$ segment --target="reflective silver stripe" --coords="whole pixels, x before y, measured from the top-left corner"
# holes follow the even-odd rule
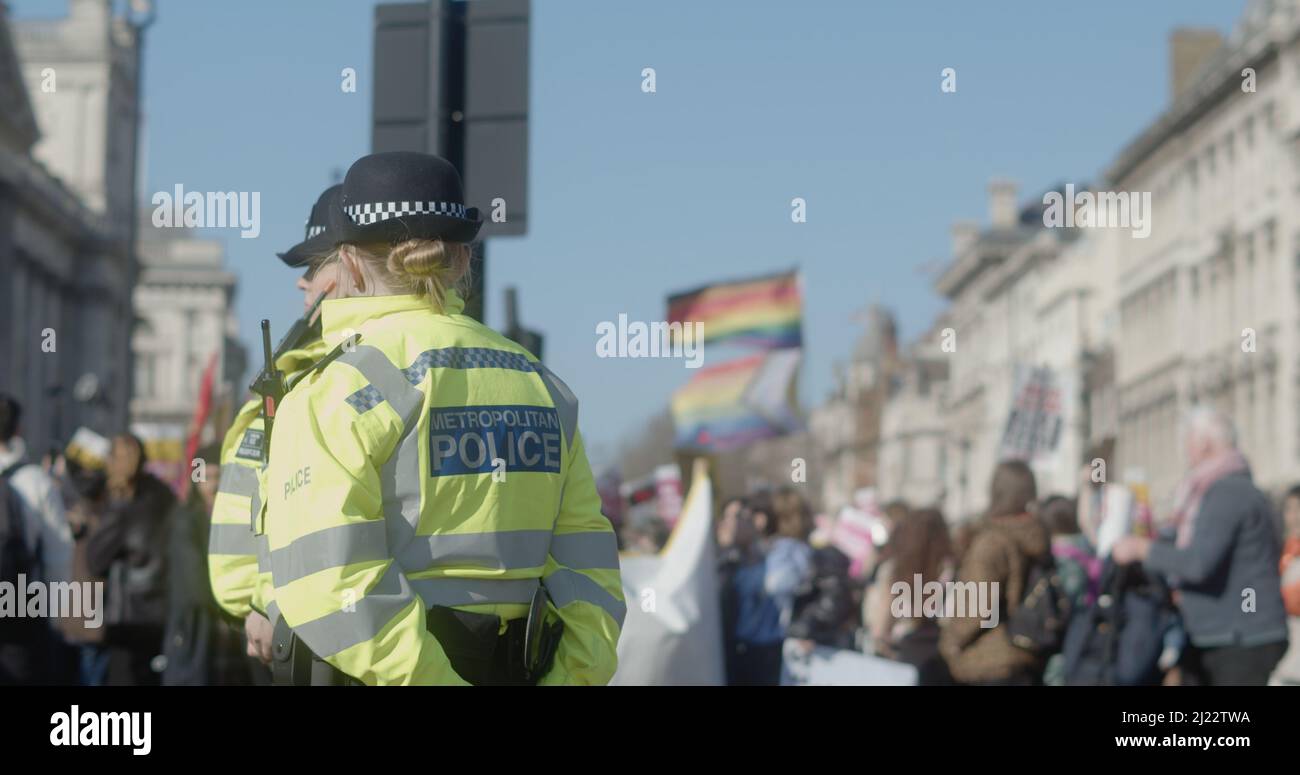
[[[617,539],[611,530],[555,534],[552,538],[550,553],[560,565],[575,569],[619,569]]]
[[[369,387],[375,389],[383,400],[387,401],[408,426],[415,413],[423,404],[424,395],[407,381],[401,370],[391,363],[383,352],[372,346],[366,345],[358,345],[350,352],[344,352],[337,360],[352,366],[360,372],[370,383]]]
[[[260,515],[262,504],[260,496],[260,488],[256,488],[252,493],[250,503],[250,530],[255,533],[259,514]]]
[[[340,590],[339,609],[314,620],[294,626],[293,630],[317,656],[326,657],[372,639],[386,626],[418,598],[396,564],[392,563],[377,583],[363,595],[358,597],[351,606],[344,607],[349,601],[342,597],[344,590]]]
[[[561,569],[546,577],[543,581],[555,606],[559,608],[574,602],[585,602],[599,606],[612,616],[621,628],[626,612],[626,605],[612,595],[591,578],[576,571]]]
[[[420,434],[412,432],[419,424],[413,420],[406,424],[402,435],[389,458],[380,469],[380,480],[384,519],[387,526],[389,546],[395,558],[413,540],[419,522],[421,486],[423,481],[419,447]]]
[[[418,413],[424,404],[425,395],[410,383],[404,373],[374,346],[364,345],[340,356],[339,360],[357,369],[367,380],[383,401],[387,401],[402,419],[403,432],[392,454],[381,469],[381,492],[390,550],[396,556],[412,539],[419,521],[420,489],[422,480],[418,446],[420,438],[411,432],[418,426]]]
[[[219,493],[247,497],[252,497],[258,492],[258,480],[256,470],[251,467],[234,463],[227,463],[220,466]]]
[[[275,586],[283,586],[314,573],[355,563],[389,559],[385,524],[380,519],[334,526],[300,536],[287,546],[271,551],[270,562]]]
[[[256,535],[256,548],[258,568],[259,573],[268,573],[272,571],[271,560],[271,553],[269,547],[269,539],[266,534]]]
[[[547,389],[553,404],[559,415],[566,442],[571,450],[575,442],[578,412],[578,400],[569,387],[544,365],[539,362],[534,366]]]
[[[274,628],[278,621],[282,618],[282,614],[279,608],[278,603],[273,600],[267,605],[266,612],[266,617]]]
[[[416,536],[403,551],[399,560],[407,571],[412,573],[440,566],[471,566],[506,570],[511,569],[539,568],[545,565],[548,544],[552,535],[546,530],[517,530],[459,534],[446,534],[427,536]]]
[[[535,578],[507,580],[498,579],[434,578],[411,580],[410,585],[423,601],[426,607],[439,606],[456,606],[480,604],[527,604],[531,602],[540,582]]]
[[[248,526],[242,523],[230,524],[213,523],[210,529],[208,553],[212,555],[253,555],[257,551],[253,535]]]
[[[515,580],[446,578],[407,580],[394,563],[371,591],[355,601],[354,610],[340,610],[292,628],[318,656],[328,656],[373,638],[417,596],[424,606],[456,606],[480,604],[529,604],[540,582],[534,578]],[[268,608],[268,618],[272,607],[278,608],[274,602]]]

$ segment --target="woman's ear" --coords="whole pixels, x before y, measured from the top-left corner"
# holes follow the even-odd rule
[[[361,266],[360,259],[354,246],[345,244],[340,249],[340,259],[344,270],[351,279],[353,287],[360,293],[366,293],[365,274]]]

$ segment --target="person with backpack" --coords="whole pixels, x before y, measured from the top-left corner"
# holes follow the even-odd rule
[[[1053,495],[1044,500],[1038,510],[1051,535],[1051,549],[1061,581],[1062,591],[1071,612],[1084,611],[1097,600],[1103,562],[1096,555],[1090,540],[1080,529],[1075,500],[1059,495]],[[1065,658],[1062,652],[1049,657],[1043,680],[1046,685],[1065,685]]]
[[[835,546],[813,546],[809,573],[796,589],[792,615],[786,634],[788,638],[837,649],[848,649],[854,647],[854,636],[859,624],[854,586],[849,575],[851,560]]]
[[[1183,633],[1178,615],[1172,604],[1169,591],[1158,576],[1144,573],[1138,565],[1120,565],[1104,558],[1095,599],[1088,605],[1074,608],[1070,619],[1062,652],[1054,661],[1053,683],[1074,686],[1138,686],[1157,685],[1170,675],[1182,650]]]
[[[10,395],[0,393],[0,581],[15,585],[67,581],[71,552],[71,532],[66,520],[61,495],[57,484],[42,466],[29,460],[25,443],[20,435],[21,405]],[[65,653],[52,621],[0,619],[0,685],[40,683],[62,679],[52,656]]]
[[[968,605],[963,616],[950,616],[942,630],[938,645],[953,677],[958,683],[980,685],[1039,685],[1047,654],[1052,652],[1064,626],[1055,610],[1058,588],[1052,584],[1053,566],[1047,529],[1030,508],[1037,496],[1035,477],[1028,465],[1020,461],[1004,461],[997,466],[992,477],[988,511],[976,528],[958,571],[959,590],[973,581],[981,595],[989,595],[996,607],[993,627]]]

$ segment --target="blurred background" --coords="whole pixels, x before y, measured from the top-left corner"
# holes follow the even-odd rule
[[[886,508],[935,509],[953,531],[987,511],[989,482],[1000,461],[1024,461],[1040,493],[1126,515],[1122,532],[1152,534],[1179,505],[1186,412],[1208,406],[1227,419],[1281,530],[1284,496],[1300,478],[1300,54],[1300,4],[1287,0],[1091,4],[725,3],[490,0],[386,4],[353,1],[180,3],[163,0],[10,0],[0,4],[0,275],[5,281],[1,389],[21,401],[28,450],[56,458],[82,430],[80,451],[128,428],[144,442],[151,472],[182,490],[195,451],[220,441],[260,362],[259,319],[283,333],[302,310],[295,275],[274,256],[299,241],[311,203],[360,155],[402,147],[444,154],[464,169],[468,199],[490,220],[479,256],[475,314],[538,353],[582,397],[582,424],[609,515],[626,549],[658,554],[677,525],[696,471],[707,471],[715,513],[726,497],[793,491],[809,516],[808,545],[838,546],[859,580],[868,577],[895,521]],[[1132,192],[1149,196],[1149,237],[1128,229],[1048,225],[1048,193]],[[157,226],[159,196],[187,192],[257,193],[257,228]],[[704,368],[686,368],[685,358],[602,350],[602,325],[626,342],[636,332],[618,322],[704,322]]]

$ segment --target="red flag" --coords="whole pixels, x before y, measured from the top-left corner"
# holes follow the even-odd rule
[[[192,479],[192,462],[197,451],[202,430],[207,421],[211,409],[213,388],[218,353],[214,352],[204,372],[200,387],[199,400],[186,442],[185,455],[182,461],[177,486],[181,502],[186,500]]]

